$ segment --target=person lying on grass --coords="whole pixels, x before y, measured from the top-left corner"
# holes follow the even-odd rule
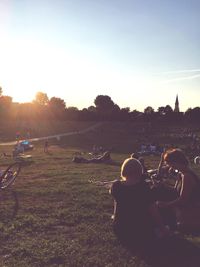
[[[110,153],[111,152],[107,151],[103,153],[103,155],[97,157],[91,158],[93,159],[88,159],[81,157],[74,157],[72,161],[76,163],[108,163],[112,162],[111,155],[110,157]]]
[[[148,248],[154,240],[160,237],[164,237],[169,235],[169,230],[163,223],[159,214],[156,206],[154,202],[154,196],[152,195],[150,187],[145,182],[143,178],[143,169],[141,163],[137,159],[133,158],[127,158],[123,163],[121,167],[121,180],[114,181],[111,187],[110,192],[114,199],[114,213],[112,217],[113,219],[113,229],[115,234],[121,243],[125,246],[131,249],[139,249]]]
[[[198,176],[190,169],[189,162],[184,153],[179,149],[173,149],[165,152],[162,156],[161,160],[170,167],[179,171],[179,178],[176,183],[174,189],[176,192],[177,197],[171,200],[167,201],[158,201],[157,206],[161,209],[170,209],[174,211],[176,216],[177,224],[179,230],[200,230],[200,181]]]

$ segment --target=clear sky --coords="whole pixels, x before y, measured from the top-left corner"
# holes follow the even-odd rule
[[[3,94],[13,96],[13,101],[26,102],[32,101],[38,91],[46,92],[49,98],[56,96],[65,100],[67,107],[74,106],[81,108],[86,108],[93,104],[97,94],[109,95],[115,103],[121,107],[128,107],[142,111],[149,105],[155,109],[168,104],[174,107],[175,99],[178,93],[181,112],[190,107],[200,106],[200,0],[192,0],[90,0],[0,0],[0,85],[3,89]]]

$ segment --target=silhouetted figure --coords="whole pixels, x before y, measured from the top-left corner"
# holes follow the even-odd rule
[[[49,149],[48,151],[49,147],[49,143],[48,140],[45,140],[44,147],[44,151],[45,153],[49,153]]]
[[[154,198],[150,188],[143,180],[143,169],[141,164],[136,158],[127,158],[121,166],[121,176],[122,180],[115,181],[112,186],[110,192],[114,199],[113,230],[121,244],[131,250],[142,251],[148,248],[159,238],[166,236],[168,236],[169,232],[168,228],[163,224],[157,208],[154,202]]]

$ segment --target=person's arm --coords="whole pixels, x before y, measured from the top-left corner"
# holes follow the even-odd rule
[[[118,197],[118,189],[119,189],[118,185],[119,185],[116,181],[115,179],[109,189],[109,193],[113,196],[114,200],[113,213],[111,217],[111,219],[113,219],[114,221],[115,217],[117,206],[116,198]]]
[[[182,174],[178,173],[174,186],[174,189],[177,190],[178,185],[181,179],[181,175]]]
[[[153,204],[149,207],[149,211],[152,218],[155,224],[159,229],[161,233],[160,232],[160,237],[168,236],[170,233],[170,231],[168,227],[167,228],[163,221],[161,217],[156,204],[155,203]]]
[[[176,199],[172,201],[168,202],[162,202],[158,201],[157,203],[158,207],[173,207],[178,206],[185,203],[189,198],[195,185],[194,186],[194,182],[190,175],[185,174],[187,175],[182,176],[182,184],[180,194],[180,196]]]
[[[164,161],[164,151],[161,155],[161,158],[158,166],[157,173],[158,176],[161,175],[162,171],[162,169]]]
[[[111,218],[113,221],[115,217],[117,204],[115,200],[114,200],[113,213],[111,217]]]
[[[107,184],[104,183],[105,186],[106,184],[109,189],[109,193],[114,197],[116,197],[116,191],[118,191],[116,188],[116,182],[120,180],[118,179],[113,180],[108,182],[105,183]]]

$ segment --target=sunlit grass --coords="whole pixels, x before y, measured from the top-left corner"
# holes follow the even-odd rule
[[[113,201],[106,188],[96,186],[88,181],[91,177],[101,180],[112,180],[119,177],[120,170],[120,166],[91,164],[77,164],[72,162],[72,158],[78,152],[84,152],[83,156],[89,157],[88,152],[90,151],[93,140],[88,140],[84,146],[77,147],[72,146],[76,140],[75,137],[61,140],[60,144],[56,144],[53,139],[49,150],[50,154],[43,153],[43,143],[35,143],[35,149],[31,152],[32,158],[29,164],[24,165],[21,172],[12,188],[8,191],[0,192],[0,239],[1,243],[0,250],[1,266],[31,266],[69,266],[86,267],[93,266],[98,267],[102,266],[112,267],[121,266],[146,267],[147,265],[136,257],[132,255],[118,243],[112,231],[111,216],[113,208]],[[132,151],[131,147],[126,153],[117,151],[119,148],[111,154],[113,160],[120,164]],[[159,156],[149,156],[144,158],[147,165],[151,168],[156,168],[159,161]],[[0,165],[5,167],[14,160],[11,158],[0,158]],[[200,244],[200,236],[195,237],[189,237],[195,244]],[[89,136],[81,136],[79,142],[86,140]],[[4,149],[10,153],[12,148],[8,147]],[[200,167],[195,167],[196,171],[200,174]],[[108,136],[109,137],[111,147],[113,143],[110,135]],[[13,191],[17,197],[18,206],[14,197]],[[100,142],[107,139],[103,136]],[[109,140],[105,141],[109,144]]]

